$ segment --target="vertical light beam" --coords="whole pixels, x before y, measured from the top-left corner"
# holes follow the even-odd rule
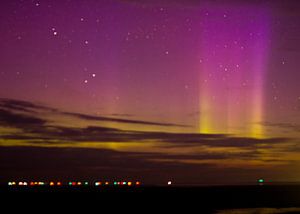
[[[203,13],[203,21],[201,33],[200,88],[199,110],[200,108],[199,129],[200,133],[222,133],[261,138],[265,136],[261,124],[264,114],[264,85],[269,46],[269,28],[270,30],[269,11],[264,7],[260,6],[230,5],[228,7],[217,7],[213,5],[209,5],[209,10]]]

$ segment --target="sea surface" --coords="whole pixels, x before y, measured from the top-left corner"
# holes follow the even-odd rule
[[[223,214],[275,214],[280,213],[291,214],[300,213],[300,185],[250,185],[246,186],[186,186],[182,187],[178,186],[149,186],[127,187],[102,186],[100,187],[91,186],[85,187],[71,187],[67,186],[55,187],[14,187],[4,186],[0,188],[0,196],[8,201],[22,200],[37,201],[41,200],[45,201],[45,197],[50,197],[49,203],[56,201],[59,203],[75,205],[81,204],[87,200],[88,207],[95,206],[103,206],[113,203],[114,205],[108,208],[114,208],[119,207],[132,209],[140,206],[149,211],[152,209],[153,213],[157,213],[163,207],[167,208],[169,214],[171,209],[176,210],[180,213],[195,213],[204,214],[208,213]]]

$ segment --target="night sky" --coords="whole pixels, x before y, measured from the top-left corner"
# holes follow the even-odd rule
[[[166,183],[170,179],[179,184],[231,184],[255,182],[259,178],[275,181],[300,181],[300,12],[300,2],[295,0],[247,0],[241,1],[233,0],[66,0],[9,0],[0,2],[0,171],[0,181],[27,179],[57,179],[61,180],[78,179],[137,179],[150,184]]]

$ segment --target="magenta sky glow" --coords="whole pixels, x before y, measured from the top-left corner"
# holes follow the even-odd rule
[[[0,22],[0,170],[5,176],[0,178],[0,182],[21,177],[31,179],[58,177],[62,179],[98,179],[105,178],[135,180],[143,180],[153,184],[173,178],[178,182],[189,184],[223,184],[250,183],[261,177],[278,181],[299,181],[300,157],[299,153],[300,101],[300,30],[299,1],[289,0],[240,1],[236,0],[143,0],[75,0],[13,0],[0,2],[1,17]]]

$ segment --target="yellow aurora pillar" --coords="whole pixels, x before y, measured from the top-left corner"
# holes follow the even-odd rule
[[[204,99],[200,100],[200,120],[199,129],[200,133],[209,134],[209,133],[213,133],[214,129],[213,131],[212,123],[211,112],[210,105],[207,99],[203,98]]]
[[[259,72],[256,77],[254,89],[252,93],[252,102],[250,111],[251,111],[249,122],[250,127],[249,132],[250,137],[259,138],[263,138],[264,136],[264,131],[262,123],[263,121],[263,80],[262,82],[264,72],[259,69],[256,71]]]
[[[203,17],[203,26],[206,30],[201,35],[201,57],[199,65],[199,132],[211,134],[228,134],[238,136],[261,138],[265,137],[264,128],[262,124],[264,120],[264,98],[265,80],[268,62],[270,30],[270,14],[268,8],[257,8],[256,6],[251,9],[256,13],[255,18],[251,16],[252,12],[249,13],[249,7],[242,7],[232,8],[232,15],[239,17],[238,22],[224,22],[224,11],[217,9],[214,11],[220,16],[208,17]]]

